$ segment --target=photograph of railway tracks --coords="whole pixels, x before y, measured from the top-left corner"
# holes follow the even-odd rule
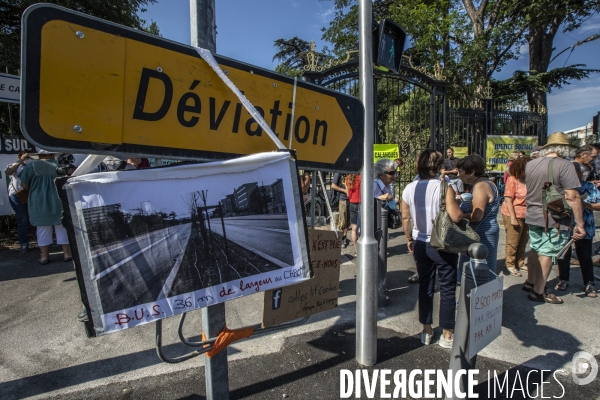
[[[67,183],[72,213],[77,213],[77,245],[91,313],[98,334],[107,333],[245,295],[294,283],[307,278],[308,274],[304,229],[297,186],[295,164],[286,156],[268,154],[267,162],[258,156],[245,157],[240,161],[174,166],[158,169],[92,174],[71,180]]]

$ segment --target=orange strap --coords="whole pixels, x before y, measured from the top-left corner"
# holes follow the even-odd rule
[[[230,330],[225,326],[220,334],[219,334],[210,351],[206,352],[205,354],[209,359],[218,354],[229,346],[232,342],[239,340],[249,337],[254,333],[254,328],[250,327],[234,330]],[[204,331],[202,333],[202,341],[207,340]],[[203,346],[208,348],[208,344]]]

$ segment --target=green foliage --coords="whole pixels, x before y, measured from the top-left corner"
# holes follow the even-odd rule
[[[559,89],[568,84],[574,80],[581,80],[587,78],[591,72],[600,72],[600,70],[592,69],[584,69],[585,65],[579,64],[553,69],[547,72],[525,71],[515,71],[512,77],[502,81],[493,81],[491,84],[493,91],[495,100],[515,100],[531,90],[536,90],[545,93],[549,93],[554,89]]]
[[[138,14],[145,11],[145,6],[155,3],[157,0],[49,0],[45,3],[51,3],[68,8],[72,10],[104,19],[126,26],[142,30],[160,36],[160,32],[156,22],[152,22],[148,25],[146,21],[140,18]],[[24,11],[30,6],[40,2],[35,0],[0,0],[0,72],[16,75],[20,73],[21,39],[21,18]],[[9,130],[9,118],[8,107],[3,105],[0,109],[0,132],[6,134]],[[13,113],[13,121],[15,132],[20,134],[19,123],[19,106],[11,106]]]
[[[275,70],[275,71],[293,77],[301,77],[304,71],[303,67],[307,62],[307,55],[311,49],[311,43],[297,37],[294,37],[290,39],[279,39],[275,41],[274,46],[277,50],[277,51],[272,60],[280,61]],[[323,51],[316,53],[317,60],[324,60],[327,58],[327,54]]]

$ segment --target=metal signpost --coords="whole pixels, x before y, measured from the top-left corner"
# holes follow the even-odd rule
[[[361,234],[358,244],[356,327],[356,360],[360,365],[371,366],[377,362],[377,310],[378,288],[378,254],[377,243],[374,237],[374,221],[370,210],[374,209],[373,168],[373,129],[374,125],[373,112],[372,9],[371,0],[359,0],[359,57],[360,97],[365,109],[364,128],[363,155],[364,159],[361,180]]]
[[[207,49],[213,53],[216,53],[216,20],[214,0],[190,0],[190,14],[191,44],[195,47],[201,47]],[[227,355],[227,351],[223,351],[211,358],[205,356],[205,372],[206,392],[208,400],[224,399],[225,400],[229,399],[228,362]],[[225,302],[207,307],[201,309],[201,314],[202,326],[208,339],[216,338],[226,325]]]
[[[276,150],[272,140],[245,108],[237,97],[198,54],[197,49],[56,6],[44,4],[30,7],[23,18],[22,84],[23,88],[21,123],[25,135],[42,148],[101,154],[143,154],[149,157],[215,161],[234,158],[244,155]],[[362,165],[363,105],[356,98],[237,61],[214,55],[215,60],[227,76],[254,106],[282,142],[296,150],[299,167],[307,169],[357,173]]]

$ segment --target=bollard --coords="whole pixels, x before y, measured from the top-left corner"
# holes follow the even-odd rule
[[[381,215],[380,219],[381,223],[381,235],[378,240],[379,244],[378,271],[378,307],[382,308],[386,306],[387,290],[387,247],[388,227],[387,223],[388,217],[388,211],[385,207],[380,207],[381,211]],[[375,205],[379,207],[379,204]]]
[[[454,340],[449,365],[449,370],[453,371],[453,376],[461,369],[467,370],[475,368],[476,356],[468,360],[468,350],[470,326],[470,292],[475,287],[475,281],[477,286],[485,284],[487,282],[489,271],[486,260],[488,253],[486,246],[480,243],[476,243],[469,246],[468,253],[472,260],[475,279],[474,281],[469,265],[463,266],[463,273],[461,279],[461,289],[459,295],[458,309],[456,322],[454,332]],[[460,378],[460,390],[464,393],[467,386],[467,373]],[[452,393],[458,393],[455,387]],[[445,398],[451,400],[454,396]]]

